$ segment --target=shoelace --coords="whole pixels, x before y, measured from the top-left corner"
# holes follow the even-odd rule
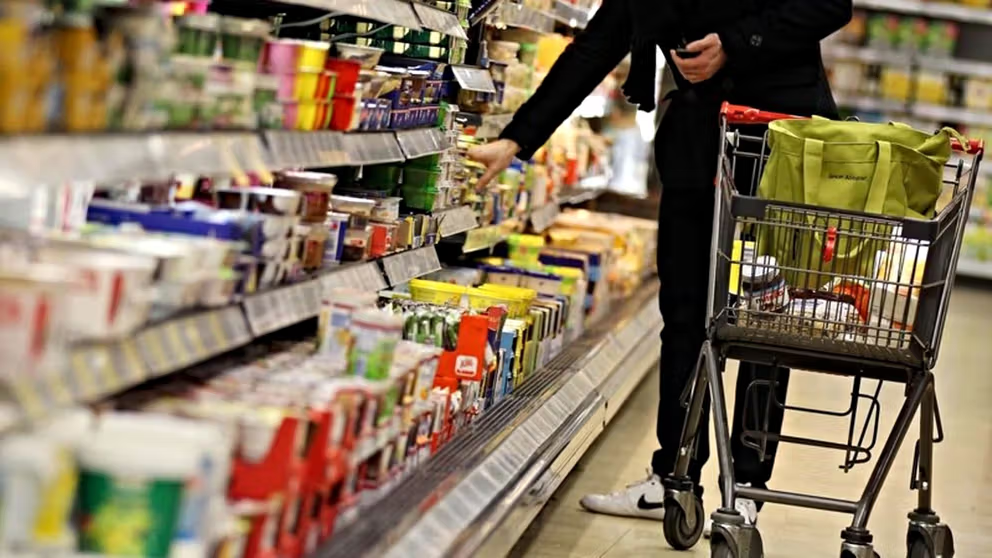
[[[646,468],[646,478],[642,480],[636,481],[627,485],[624,489],[615,490],[610,493],[611,496],[616,496],[621,495],[626,492],[632,488],[651,482],[656,478],[654,474],[650,468]]]

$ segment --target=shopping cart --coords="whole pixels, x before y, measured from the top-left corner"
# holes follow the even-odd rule
[[[876,556],[867,524],[876,500],[918,409],[921,417],[910,488],[918,491],[918,507],[910,513],[906,552],[911,558],[952,557],[953,536],[931,507],[933,444],[943,438],[932,373],[938,353],[962,239],[983,148],[982,142],[954,143],[954,154],[944,173],[944,195],[932,220],[898,218],[774,201],[742,195],[734,181],[749,179],[754,192],[768,158],[767,134],[748,134],[756,125],[791,116],[724,104],[720,114],[722,138],[717,175],[709,279],[707,333],[696,370],[683,401],[688,408],[675,472],[663,482],[666,488],[664,534],[670,546],[687,550],[698,541],[704,522],[702,504],[687,473],[708,396],[711,402],[722,493],[721,507],[713,515],[711,554],[715,558],[758,558],[764,554],[760,534],[734,509],[736,497],[854,515],[852,524],[842,532],[841,558],[871,558]],[[768,395],[764,423],[743,425],[743,442],[767,458],[768,444],[795,443],[844,451],[844,470],[871,459],[878,431],[878,395],[883,381],[906,383],[906,398],[860,498],[856,501],[752,487],[735,482],[722,374],[727,358],[851,377],[854,384],[849,409],[839,412],[790,406]],[[767,411],[774,404],[781,409],[850,417],[847,443],[786,436],[769,432]],[[776,378],[757,380],[747,389],[748,399],[760,388],[773,395]],[[854,428],[859,401],[870,400],[859,437]],[[785,290],[777,279],[756,290],[754,277],[781,277],[790,286]],[[792,256],[773,262],[762,254],[784,248]],[[861,394],[861,380],[878,381],[875,393]]]

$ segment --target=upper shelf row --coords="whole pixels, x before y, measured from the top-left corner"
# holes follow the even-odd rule
[[[86,180],[103,183],[135,179],[158,179],[180,174],[236,176],[240,174],[289,168],[351,166],[397,162],[443,152],[451,143],[450,139],[437,127],[391,132],[344,133],[332,131],[297,131],[267,130],[260,133],[244,132],[189,133],[177,132],[118,134],[17,136],[0,139],[0,180],[19,185],[61,184],[69,181]]]

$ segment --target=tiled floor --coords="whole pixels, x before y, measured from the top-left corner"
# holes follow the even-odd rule
[[[992,288],[959,286],[954,295],[937,372],[937,388],[947,439],[935,448],[934,506],[954,531],[958,558],[992,556]],[[585,456],[514,550],[512,556],[530,558],[595,558],[606,557],[709,556],[708,544],[702,542],[689,553],[677,553],[666,545],[658,522],[595,515],[582,511],[577,502],[585,492],[613,490],[642,477],[656,443],[654,431],[657,379],[653,374],[633,395],[622,412]],[[767,558],[839,556],[840,531],[850,520],[848,516],[769,504],[762,513],[760,523]],[[772,488],[828,494],[844,498],[857,498],[869,473],[869,466],[861,466],[846,474],[838,468],[842,455],[831,451],[787,446],[779,452]],[[914,507],[915,494],[907,490],[915,437],[910,435],[904,445],[876,507],[869,526],[875,535],[876,550],[885,558],[905,556],[906,513]],[[793,375],[789,397],[790,404],[844,406],[851,388],[850,380],[815,374]],[[833,435],[839,440],[846,438],[847,420],[791,414],[786,416],[785,432],[801,436]],[[901,386],[885,385],[882,391],[882,436],[888,430],[902,400]],[[716,467],[714,454],[704,473],[704,485],[715,491]],[[708,514],[718,501],[711,495],[706,503]],[[732,386],[737,372],[730,370],[725,385]]]

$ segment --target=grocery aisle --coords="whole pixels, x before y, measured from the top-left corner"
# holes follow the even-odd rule
[[[992,407],[987,400],[992,392],[992,288],[962,284],[954,294],[938,371],[937,386],[947,439],[935,448],[935,507],[954,531],[958,557],[992,556],[992,443]],[[583,512],[577,502],[586,492],[616,489],[642,477],[656,443],[654,433],[657,375],[653,375],[634,393],[623,411],[588,452],[514,550],[514,558],[609,558],[653,556],[709,556],[708,544],[701,543],[690,553],[676,553],[665,544],[660,522],[608,517]],[[836,556],[839,551],[839,532],[850,519],[846,516],[769,504],[759,519],[767,557]],[[773,487],[788,490],[820,492],[829,491],[837,497],[856,498],[868,475],[871,464],[861,466],[846,474],[838,468],[843,455],[830,451],[784,446],[779,455]],[[913,444],[908,437],[877,505],[870,526],[875,536],[876,550],[884,557],[905,556],[906,513],[915,505],[914,493],[907,491]],[[849,380],[805,373],[792,378],[790,404],[844,406],[851,386]],[[836,435],[838,440],[846,436],[846,420],[792,414],[786,416],[785,431],[799,436]],[[902,400],[901,386],[885,385],[882,391],[882,432],[887,432]],[[703,474],[705,487],[716,487],[715,453]],[[708,514],[718,502],[711,492],[706,504]],[[729,386],[736,380],[736,370],[730,370],[726,379]]]

